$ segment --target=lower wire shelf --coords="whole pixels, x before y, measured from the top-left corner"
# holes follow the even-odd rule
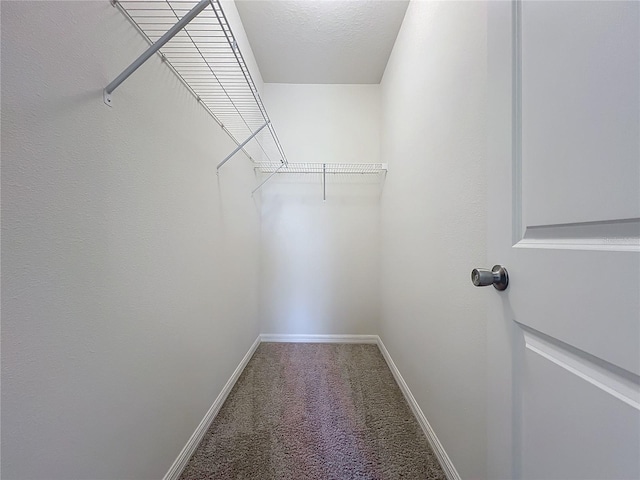
[[[379,163],[296,163],[290,162],[286,165],[274,162],[256,162],[255,169],[262,173],[272,173],[276,172],[280,174],[288,173],[303,174],[341,174],[345,175],[368,174],[379,174],[387,171],[387,164]]]
[[[285,164],[272,162],[256,162],[254,167],[257,172],[268,175],[252,192],[252,194],[258,190],[274,176],[277,174],[296,174],[300,175],[309,174],[320,176],[322,181],[323,191],[323,199],[326,200],[326,179],[327,175],[334,176],[341,176],[346,177],[368,175],[379,177],[385,175],[388,169],[387,164],[381,163],[297,163],[289,162]]]

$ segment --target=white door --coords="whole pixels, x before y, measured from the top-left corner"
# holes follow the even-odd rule
[[[488,267],[500,263],[507,268],[511,283],[504,293],[485,286],[489,308],[488,331],[489,385],[487,447],[490,479],[640,479],[640,78],[640,3],[636,1],[526,1],[522,2],[490,1],[488,6],[489,206]]]

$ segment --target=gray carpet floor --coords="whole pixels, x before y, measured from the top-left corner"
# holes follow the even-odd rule
[[[447,479],[376,345],[280,343],[262,343],[257,349],[181,476],[181,480],[225,479],[296,480],[354,479]]]

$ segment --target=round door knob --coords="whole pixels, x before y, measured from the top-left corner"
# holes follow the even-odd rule
[[[505,267],[496,264],[491,270],[481,269],[472,269],[471,276],[472,282],[476,287],[492,285],[497,289],[501,291],[507,288],[509,281],[508,273]]]

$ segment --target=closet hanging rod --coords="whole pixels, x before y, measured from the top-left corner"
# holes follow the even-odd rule
[[[202,0],[194,7],[171,28],[158,40],[154,43],[119,75],[104,88],[104,100],[107,105],[111,106],[111,93],[142,65],[179,32],[210,4],[211,0]]]

